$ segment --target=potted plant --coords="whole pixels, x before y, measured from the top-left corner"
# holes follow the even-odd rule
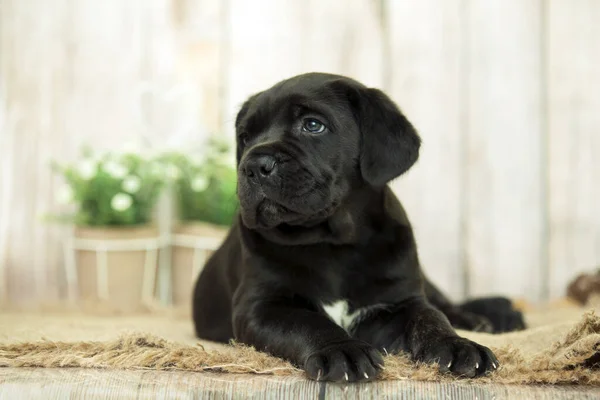
[[[173,229],[172,240],[172,267],[171,271],[173,304],[177,307],[190,307],[193,284],[210,254],[220,245],[235,217],[238,205],[237,194],[236,170],[227,144],[213,139],[208,141],[202,150],[191,154],[181,153],[172,153],[167,156],[169,173],[172,178],[178,220]]]
[[[71,164],[54,164],[54,169],[67,180],[59,195],[61,202],[72,205],[73,212],[59,218],[74,224],[73,236],[66,244],[66,274],[71,288],[77,287],[79,299],[85,303],[105,303],[113,309],[126,312],[138,309],[143,303],[153,297],[157,266],[157,255],[160,245],[158,228],[153,224],[153,212],[163,185],[163,168],[160,163],[143,157],[133,152],[94,154],[87,148],[79,160]]]

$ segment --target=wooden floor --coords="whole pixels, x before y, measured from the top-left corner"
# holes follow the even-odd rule
[[[576,386],[524,386],[476,385],[461,383],[443,384],[408,381],[390,381],[362,384],[343,385],[319,383],[295,377],[284,377],[206,373],[151,371],[113,371],[86,369],[56,369],[0,368],[0,400],[36,399],[205,399],[370,399],[529,399],[600,399],[600,388]]]

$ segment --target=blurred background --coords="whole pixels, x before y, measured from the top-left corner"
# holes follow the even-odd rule
[[[73,209],[75,225],[118,228],[159,223],[159,241],[141,245],[146,254],[141,265],[167,271],[180,262],[192,264],[188,284],[204,259],[197,251],[177,262],[172,239],[174,220],[199,221],[226,229],[235,206],[217,211],[218,205],[233,199],[230,146],[236,111],[247,96],[295,74],[311,71],[341,73],[388,92],[423,135],[422,155],[416,167],[391,184],[405,206],[415,229],[425,273],[454,299],[498,293],[539,302],[563,296],[568,282],[580,272],[593,270],[600,260],[600,1],[585,0],[0,0],[0,287],[2,304],[35,305],[69,299],[74,284],[81,298],[83,287],[72,275],[74,260],[80,281],[85,257],[64,244],[78,235],[66,224],[46,216]],[[90,285],[107,289],[110,282],[100,272],[107,249],[104,234],[84,243],[98,280]],[[210,227],[193,240],[191,232],[181,234],[178,247],[205,250],[212,247],[203,238],[213,235]],[[154,286],[156,278],[130,276],[121,281],[144,280],[146,287]],[[173,288],[157,296],[168,303],[177,293]],[[173,272],[159,272],[157,282],[173,280]],[[132,258],[114,262],[119,271],[134,262]],[[129,251],[142,251],[122,236],[119,243],[130,243]],[[148,178],[151,168],[158,170],[156,182]],[[170,211],[179,204],[179,215]]]

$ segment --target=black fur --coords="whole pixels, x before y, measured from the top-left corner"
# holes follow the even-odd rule
[[[382,92],[341,76],[313,73],[292,78],[250,98],[242,107],[236,119],[238,175],[238,190],[241,212],[224,243],[211,258],[197,281],[194,298],[194,320],[198,337],[225,343],[233,338],[288,360],[305,369],[309,378],[337,381],[357,381],[374,379],[383,365],[382,352],[407,351],[415,360],[439,363],[441,370],[469,377],[479,376],[495,369],[499,362],[488,348],[457,336],[449,321],[462,328],[493,330],[493,322],[471,309],[465,310],[451,304],[422,274],[412,229],[404,210],[386,183],[409,169],[417,159],[421,141],[414,128],[392,101]],[[350,312],[361,310],[360,318],[345,331],[324,313],[324,306],[343,299],[348,302]],[[315,120],[326,126],[322,132],[308,130],[321,127]]]

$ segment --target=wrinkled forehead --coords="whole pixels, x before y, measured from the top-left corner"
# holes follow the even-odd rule
[[[320,117],[330,124],[332,128],[340,128],[349,123],[348,119],[352,117],[350,107],[340,94],[324,86],[291,86],[278,85],[258,95],[251,103],[245,116],[240,122],[238,128],[248,131],[257,132],[265,129],[275,123],[290,123],[305,115]]]

